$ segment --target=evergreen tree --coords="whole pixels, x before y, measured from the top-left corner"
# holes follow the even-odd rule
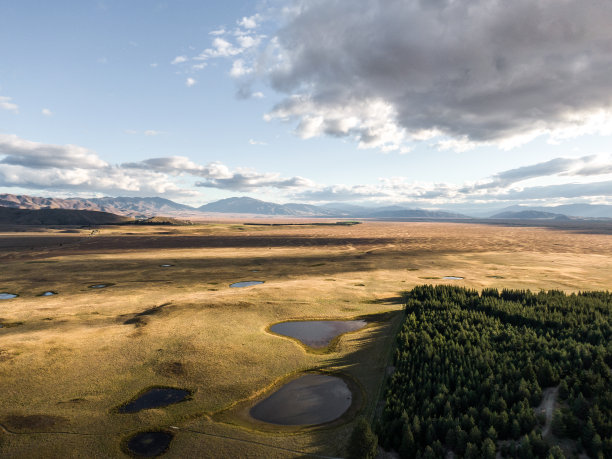
[[[359,417],[356,422],[349,440],[349,443],[347,449],[347,457],[350,459],[374,459],[377,454],[377,438],[371,430],[370,425],[364,417]]]

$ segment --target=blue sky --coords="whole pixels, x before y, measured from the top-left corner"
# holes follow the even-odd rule
[[[612,203],[612,82],[609,76],[612,65],[612,8],[608,3],[567,0],[561,8],[551,0],[524,0],[498,5],[484,0],[424,2],[420,1],[271,0],[258,2],[144,1],[54,1],[8,0],[0,3],[0,192],[50,196],[160,196],[195,205],[230,196],[245,195],[273,201],[403,203],[429,208],[463,205],[556,204],[571,202]]]

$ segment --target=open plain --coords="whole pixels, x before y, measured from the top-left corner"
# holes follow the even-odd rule
[[[562,228],[516,227],[453,223],[368,222],[353,226],[258,226],[229,222],[180,226],[108,226],[96,232],[86,229],[6,227],[0,230],[0,292],[17,294],[17,298],[0,300],[0,455],[4,457],[117,457],[123,455],[126,439],[140,431],[162,429],[175,434],[166,457],[294,457],[306,455],[341,456],[356,413],[375,417],[395,332],[401,319],[401,292],[419,284],[452,284],[478,289],[489,287],[540,290],[612,290],[612,234]],[[320,427],[279,427],[255,421],[248,416],[249,408],[287,380],[309,370],[344,376],[354,391],[354,406],[339,420]],[[313,352],[294,340],[268,332],[269,325],[286,320],[365,319],[369,326],[340,337],[327,349]],[[117,408],[153,386],[187,389],[192,395],[180,403],[133,413],[120,413]],[[233,282],[265,281],[247,288],[229,288]]]

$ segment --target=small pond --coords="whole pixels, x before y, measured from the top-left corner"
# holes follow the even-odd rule
[[[98,289],[104,288],[108,286],[110,284],[93,284],[95,285],[90,285],[89,288]]]
[[[175,266],[172,264],[162,264],[159,266],[165,268]]]
[[[460,280],[464,279],[463,277],[451,276],[447,276],[443,277],[443,279],[450,280]]]
[[[173,434],[165,431],[150,431],[138,433],[128,439],[125,445],[128,452],[136,456],[147,457],[154,457],[163,454],[168,448],[173,438]]]
[[[39,295],[40,296],[45,296],[43,297],[57,295],[57,292],[50,291],[46,291]]]
[[[271,326],[270,331],[277,334],[290,337],[297,339],[306,345],[315,348],[322,348],[328,346],[334,338],[342,334],[360,329],[366,326],[367,322],[363,320],[341,320],[335,321],[316,320],[312,321],[291,321],[278,323]]]
[[[9,293],[4,292],[0,293],[0,300],[6,300],[14,298],[15,298],[19,295],[10,293]]]
[[[134,413],[145,409],[158,408],[181,402],[187,400],[191,393],[190,391],[181,389],[156,387],[158,388],[152,388],[136,398],[118,408],[119,413]]]
[[[245,281],[241,282],[238,282],[230,284],[230,287],[235,288],[249,287],[250,286],[262,284],[265,282],[263,281]]]
[[[320,374],[307,374],[291,381],[251,408],[250,415],[257,420],[273,424],[290,426],[323,424],[339,418],[348,410],[352,402],[352,394],[346,382],[339,377]]]

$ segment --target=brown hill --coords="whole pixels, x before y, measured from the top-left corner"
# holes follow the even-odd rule
[[[133,217],[149,217],[161,214],[182,214],[189,211],[193,212],[195,209],[166,199],[155,197],[148,197],[142,198],[132,197],[76,198],[66,198],[68,199],[39,197],[24,195],[0,194],[0,206],[24,209],[65,209],[98,211]]]
[[[55,209],[39,209],[37,210],[0,207],[0,225],[73,225],[77,226],[115,224],[130,222],[134,219],[105,212],[81,210]]]

